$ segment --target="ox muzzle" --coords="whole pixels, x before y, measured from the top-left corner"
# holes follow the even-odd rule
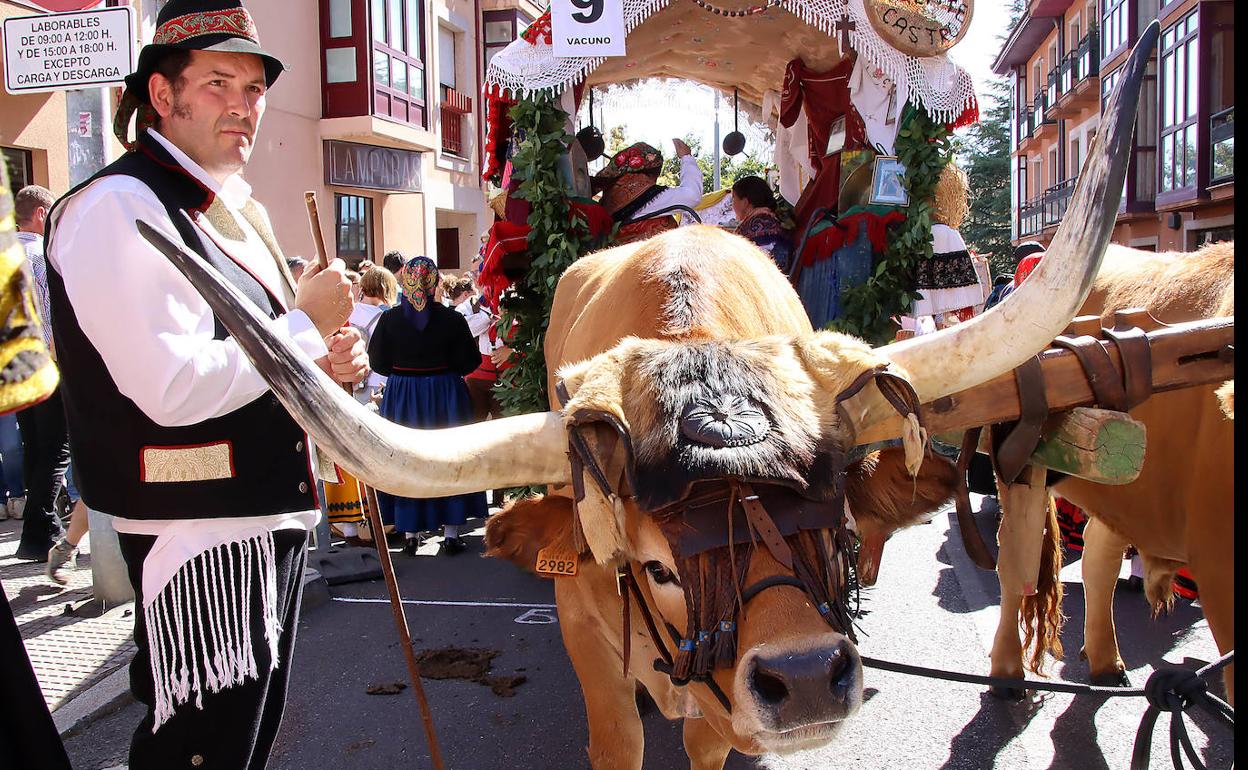
[[[825,447],[822,479],[797,487],[789,479],[749,478],[719,473],[702,476],[665,499],[638,472],[633,459],[633,441],[626,426],[613,414],[584,408],[569,415],[569,442],[576,516],[573,535],[578,548],[585,549],[581,510],[591,484],[618,509],[627,498],[656,523],[672,553],[686,608],[686,626],[679,629],[658,612],[641,579],[644,566],[627,559],[617,570],[623,604],[622,632],[626,676],[631,656],[633,604],[659,657],[652,664],[677,686],[704,685],[735,722],[747,711],[750,732],[770,747],[795,747],[827,739],[827,729],[851,716],[862,703],[862,668],[853,625],[857,612],[856,539],[849,529],[845,508],[846,453],[836,447]],[[771,430],[767,411],[746,398],[704,395],[686,403],[676,428],[682,442],[699,447],[741,448],[763,440]],[[748,617],[750,604],[764,594],[776,590],[801,592],[826,623],[826,631],[798,633],[789,638],[768,634],[750,649],[738,650],[742,622]],[[918,412],[917,398],[906,382],[882,370],[873,370],[841,395],[846,399],[874,380],[903,414]],[[769,574],[747,583],[752,563],[764,553],[774,562]],[[732,671],[731,700],[714,677],[715,671]],[[556,390],[565,405],[570,399],[561,382]]]

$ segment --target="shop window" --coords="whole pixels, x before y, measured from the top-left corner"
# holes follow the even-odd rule
[[[1197,60],[1198,40],[1198,10],[1194,10],[1163,32],[1160,59],[1160,112],[1159,193],[1193,187],[1197,184],[1199,64]]]
[[[337,255],[351,267],[358,265],[360,261],[371,258],[373,252],[372,235],[372,200],[364,196],[344,194],[335,194],[335,224]]]
[[[1233,242],[1235,238],[1234,226],[1220,227],[1188,231],[1187,250],[1192,251],[1212,243],[1223,242]]]
[[[23,187],[34,183],[32,163],[32,153],[27,150],[5,147],[0,147],[0,155],[7,170],[10,188],[15,192]]]

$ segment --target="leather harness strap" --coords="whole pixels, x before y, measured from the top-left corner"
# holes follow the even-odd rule
[[[968,555],[976,566],[988,570],[995,569],[996,563],[973,519],[967,479],[970,463],[976,453],[982,428],[976,427],[965,432],[956,465],[957,473],[957,483],[955,487],[955,509],[958,524]]]
[[[1098,406],[1110,410],[1122,412],[1127,411],[1127,392],[1107,350],[1098,339],[1088,335],[1072,337],[1062,335],[1054,339],[1053,345],[1071,351],[1075,355],[1084,371]]]
[[[780,533],[775,523],[762,504],[751,485],[740,481],[737,485],[741,503],[750,524],[760,537],[775,560],[788,569],[793,570],[793,555],[788,544]]]
[[[1002,481],[1008,484],[1014,483],[1023,469],[1028,463],[1040,439],[1043,426],[1049,414],[1044,377],[1038,356],[1032,358],[1014,370],[1020,401],[1020,418],[1008,428],[1004,437],[994,441],[998,473]],[[994,426],[994,440],[1002,433],[997,428],[1003,426]]]
[[[1137,326],[1125,329],[1103,329],[1105,336],[1117,344],[1123,366],[1124,388],[1126,392],[1126,409],[1121,411],[1130,411],[1148,399],[1153,394],[1151,345],[1146,332]]]

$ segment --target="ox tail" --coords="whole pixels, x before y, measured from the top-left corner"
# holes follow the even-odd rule
[[[1061,610],[1063,586],[1060,576],[1062,564],[1062,549],[1060,531],[1054,502],[1051,496],[1047,503],[1046,531],[1042,545],[1042,552],[1036,594],[1023,597],[1021,611],[1021,623],[1024,634],[1023,649],[1030,652],[1027,668],[1038,675],[1042,673],[1048,655],[1059,660],[1064,656],[1060,634],[1065,619]]]

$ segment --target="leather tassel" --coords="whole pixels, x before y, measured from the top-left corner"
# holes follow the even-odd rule
[[[916,413],[910,412],[905,416],[903,424],[903,442],[907,472],[913,477],[917,476],[922,464],[928,440],[927,430],[920,425],[919,419]]]

